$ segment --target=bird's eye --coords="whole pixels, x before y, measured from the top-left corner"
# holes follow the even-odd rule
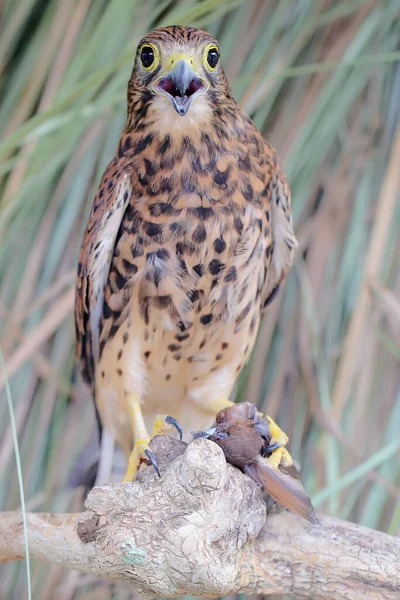
[[[217,47],[213,47],[208,50],[207,57],[207,61],[210,68],[215,69],[218,63],[219,59],[220,56]]]
[[[154,51],[152,47],[147,45],[146,45],[141,48],[140,56],[143,67],[147,69],[150,68],[153,63],[155,59]]]

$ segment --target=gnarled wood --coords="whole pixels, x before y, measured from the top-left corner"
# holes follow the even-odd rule
[[[227,464],[220,448],[205,439],[194,440],[185,450],[185,445],[167,438],[156,438],[153,443],[164,475],[159,479],[150,468],[139,474],[139,481],[131,484],[123,483],[95,488],[88,496],[86,513],[63,515],[29,513],[27,517],[31,555],[51,562],[106,578],[126,580],[140,593],[147,597],[184,595],[217,596],[232,592],[257,593],[290,593],[298,597],[308,596],[330,600],[398,599],[400,595],[400,540],[356,525],[320,515],[318,524],[312,524],[286,512],[267,514],[265,499],[260,488],[238,470]],[[24,558],[24,542],[20,513],[2,513],[0,517],[0,561],[15,560]]]

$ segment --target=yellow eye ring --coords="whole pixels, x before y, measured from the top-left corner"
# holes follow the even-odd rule
[[[140,62],[143,69],[147,71],[153,71],[159,66],[160,62],[160,55],[159,51],[157,47],[151,43],[146,42],[140,47],[139,52]]]
[[[215,71],[219,63],[220,55],[218,47],[214,44],[210,44],[205,48],[203,61],[206,68],[210,71]]]

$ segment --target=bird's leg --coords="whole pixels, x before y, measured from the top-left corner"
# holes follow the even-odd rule
[[[271,466],[277,468],[280,466],[287,467],[291,466],[293,462],[291,455],[285,447],[289,439],[287,435],[276,423],[269,415],[263,415],[268,423],[271,435],[271,439],[266,451],[271,453],[269,457],[265,458],[266,462]]]
[[[149,446],[150,438],[146,428],[142,412],[140,401],[133,393],[128,396],[128,407],[129,415],[132,427],[133,435],[135,441],[134,448],[129,456],[127,469],[123,481],[126,482],[130,482],[135,478],[140,465],[141,461],[147,458],[151,459],[151,455],[155,459],[153,454]],[[155,466],[156,471],[159,469]]]
[[[280,466],[287,467],[291,466],[293,462],[291,455],[285,447],[289,439],[287,435],[275,422],[270,416],[258,413],[269,422],[268,423],[271,435],[271,439],[267,451],[270,455],[265,459],[268,464],[276,468]],[[211,401],[207,406],[207,410],[215,414],[228,407],[233,405],[233,402],[225,398],[221,398]]]
[[[235,403],[225,398],[219,398],[217,399],[211,400],[211,401],[207,403],[206,410],[214,415],[218,414],[220,411],[235,404]]]
[[[123,481],[130,482],[135,478],[140,465],[143,460],[150,461],[159,476],[160,474],[155,456],[149,445],[150,440],[157,435],[163,434],[172,427],[176,428],[182,440],[182,430],[179,424],[174,418],[167,415],[157,415],[154,425],[152,436],[149,436],[144,420],[140,400],[133,394],[128,395],[128,407],[135,444],[128,460],[128,466]]]

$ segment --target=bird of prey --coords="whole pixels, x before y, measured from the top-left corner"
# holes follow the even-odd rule
[[[75,313],[78,355],[85,380],[91,385],[101,422],[130,458],[125,480],[132,480],[141,460],[156,462],[149,446],[149,429],[154,422],[153,434],[159,433],[178,420],[184,431],[206,428],[220,410],[232,403],[228,401],[236,381],[253,348],[263,311],[276,293],[291,264],[297,243],[293,230],[289,186],[273,149],[235,102],[221,63],[219,44],[211,34],[190,27],[172,26],[155,30],[140,41],[128,87],[127,121],[114,158],[106,169],[92,207],[79,256]],[[271,445],[276,448],[268,460],[275,466],[292,460],[285,447],[287,435],[267,416],[272,434]]]

